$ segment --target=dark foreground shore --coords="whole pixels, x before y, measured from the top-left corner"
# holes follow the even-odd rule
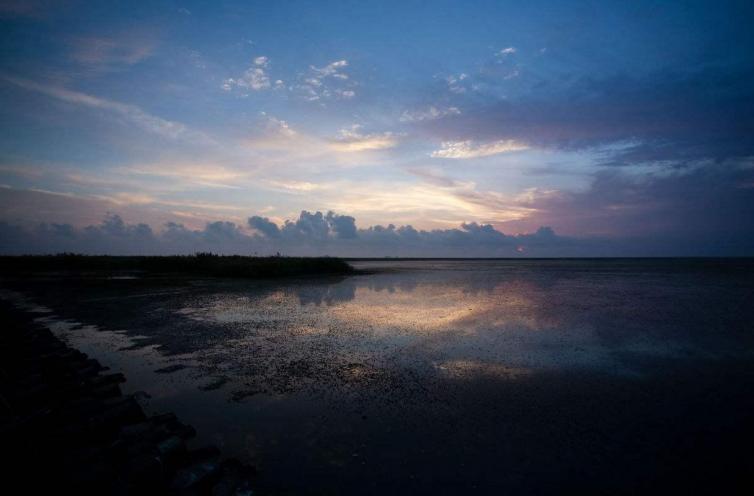
[[[141,494],[250,495],[255,470],[232,459],[223,460],[218,449],[212,446],[190,449],[186,442],[195,435],[193,427],[182,424],[172,413],[148,417],[134,397],[122,395],[118,384],[126,380],[122,374],[111,374],[95,360],[61,342],[47,329],[33,321],[31,316],[3,302],[0,306],[0,385],[0,435],[3,445],[3,486],[7,489],[16,488],[7,494],[42,494],[47,492],[65,494]]]

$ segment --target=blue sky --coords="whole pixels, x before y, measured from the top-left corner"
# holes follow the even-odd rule
[[[754,254],[754,35],[748,24],[754,9],[746,2],[109,2],[1,0],[0,13],[0,220],[7,231],[4,250],[82,248],[63,243],[40,224],[64,226],[79,234],[92,225],[104,236],[118,225],[127,239],[140,223],[149,226],[152,242],[107,241],[99,250],[186,251],[221,225],[241,241],[211,248],[221,251],[277,250],[340,254],[457,254],[473,248],[476,255],[539,254]],[[392,224],[426,234],[421,243],[397,236],[377,241],[372,227]],[[164,241],[171,225],[179,225],[195,239],[189,248]],[[294,227],[272,239],[252,217]],[[347,238],[336,228],[343,219],[355,219]],[[483,239],[471,225],[488,226],[495,234]],[[318,231],[306,228],[319,210]]]

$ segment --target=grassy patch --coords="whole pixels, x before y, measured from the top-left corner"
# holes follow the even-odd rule
[[[182,256],[91,256],[75,254],[66,254],[39,256],[0,256],[0,273],[16,275],[27,273],[54,272],[69,272],[80,273],[91,272],[111,274],[132,273],[190,275],[237,278],[267,278],[327,274],[351,274],[355,270],[347,263],[341,259],[326,257],[279,257],[222,256],[209,253],[198,253],[194,255]]]

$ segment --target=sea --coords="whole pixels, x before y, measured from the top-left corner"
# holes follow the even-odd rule
[[[211,444],[257,468],[259,494],[626,494],[687,491],[740,488],[753,465],[754,410],[754,259],[603,259],[413,260],[384,259],[352,261],[358,275],[267,280],[222,280],[199,278],[94,277],[73,279],[57,275],[2,282],[2,296],[33,312],[60,337],[129,378],[123,389],[137,396],[149,413],[172,412],[199,432],[194,445]]]

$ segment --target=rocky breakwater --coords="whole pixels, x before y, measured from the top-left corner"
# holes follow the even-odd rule
[[[225,461],[216,447],[190,448],[186,442],[196,434],[192,427],[183,424],[172,414],[147,416],[134,397],[122,394],[119,384],[126,380],[122,374],[113,374],[87,355],[69,347],[41,325],[33,321],[33,316],[0,301],[0,437],[2,441],[4,484],[12,493],[35,494],[51,491],[73,494],[109,494],[252,495],[254,469],[231,459]]]

